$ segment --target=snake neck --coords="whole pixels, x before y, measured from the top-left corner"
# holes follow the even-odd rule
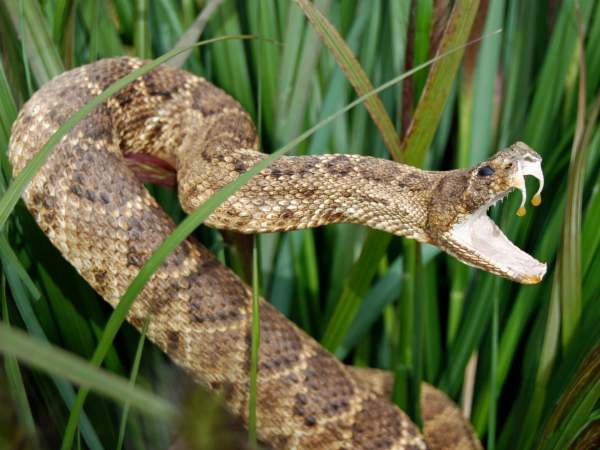
[[[425,242],[432,242],[428,228],[428,212],[434,185],[440,180],[440,175],[390,161],[357,155],[336,155],[282,157],[265,169],[219,207],[204,223],[208,226],[245,233],[261,233],[297,230],[335,223],[355,223]],[[267,156],[250,149],[228,149],[223,153],[223,144],[200,148],[195,157],[190,155],[179,170],[179,195],[185,211],[190,213],[222,187]],[[204,173],[200,181],[192,174]]]

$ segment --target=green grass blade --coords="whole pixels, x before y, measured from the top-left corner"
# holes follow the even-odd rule
[[[600,112],[600,92],[597,96],[586,118],[585,119],[586,100],[585,67],[582,61],[580,85],[580,92],[578,118],[579,125],[574,142],[568,180],[567,200],[561,250],[561,300],[562,318],[561,325],[563,350],[567,350],[574,335],[579,330],[582,310],[581,287],[581,209],[585,168],[590,141],[595,129],[596,122]]]
[[[364,16],[365,25],[359,37],[360,41],[356,47],[359,62],[367,77],[375,79],[376,76],[386,74],[390,79],[395,73],[389,73],[378,67],[379,62],[376,57],[381,31],[383,3],[377,2],[368,8],[364,2],[356,12],[357,16]],[[380,145],[385,148],[381,134],[372,131],[373,120],[366,108],[359,108],[349,117],[348,126],[348,134],[349,140],[344,153],[378,156],[388,158],[389,152],[387,148],[380,153],[376,152]],[[394,92],[391,90],[380,95],[382,99],[389,98]],[[354,96],[354,92],[349,92],[345,95]],[[391,104],[387,101],[387,106],[391,108]]]
[[[280,235],[278,248],[274,256],[276,259],[272,276],[272,281],[269,292],[268,298],[274,307],[287,317],[290,316],[295,285],[294,270],[290,238],[290,233]],[[267,234],[265,237],[270,238]]]
[[[24,384],[18,364],[17,358],[13,356],[6,356],[4,365],[8,380],[9,387],[14,398],[18,406],[21,417],[28,431],[29,436],[31,436],[34,449],[39,449],[39,443],[37,439],[37,433],[35,425]],[[1,290],[0,294],[1,298],[3,319],[7,327],[9,327],[9,317],[6,294],[6,276],[2,271],[1,282]]]
[[[462,50],[449,58],[442,59],[432,67],[422,95],[402,145],[406,162],[417,167],[421,166],[432,141],[447,98],[450,91],[463,54]],[[452,49],[466,44],[480,1],[456,0],[448,27],[440,43],[438,54],[444,53]]]
[[[61,49],[62,57],[62,61],[66,71],[75,68],[76,27],[76,4],[75,0],[69,0],[65,26],[63,30],[63,40]]]
[[[328,87],[326,89],[321,110],[319,116],[319,122],[325,119],[336,111],[344,101],[345,93],[347,86],[347,78],[342,69],[340,67],[332,77]],[[307,154],[311,155],[324,154],[328,149],[328,145],[334,130],[334,124],[333,124],[317,132],[311,140]],[[354,41],[358,41],[358,37],[362,31],[362,27],[365,21],[356,21],[351,31],[347,41],[350,46],[351,37],[355,37]]]
[[[424,311],[423,326],[423,379],[433,384],[437,379],[444,360],[444,353],[442,345],[440,314],[440,307],[437,302],[438,296],[438,282],[439,274],[435,262],[428,264],[423,250],[425,246],[421,246],[423,258],[425,291],[422,299]]]
[[[100,58],[118,56],[123,55],[123,47],[118,35],[114,22],[111,18],[106,1],[98,1],[94,0],[85,3],[76,5],[77,9],[77,15],[76,24],[85,29],[89,37],[89,41],[87,44],[87,51],[80,47],[76,53],[79,64],[92,62]],[[71,33],[78,34],[78,30],[74,29]]]
[[[560,310],[560,290],[559,285],[561,278],[560,256],[559,256],[554,279],[552,292],[548,314],[540,359],[533,396],[529,406],[519,441],[519,446],[523,448],[530,448],[534,441],[536,433],[532,433],[531,430],[538,430],[541,418],[543,412],[541,408],[546,402],[548,384],[556,358],[558,347],[561,317]]]
[[[568,450],[587,450],[596,446],[599,441],[600,443],[600,410],[595,410],[589,417],[587,422],[578,432]]]
[[[546,151],[551,152],[553,147],[552,134],[547,131],[556,124],[561,110],[561,102],[564,93],[563,89],[574,50],[577,44],[577,26],[574,2],[564,2],[560,8],[542,67],[539,73],[535,92],[527,118],[526,125],[522,137],[526,142],[544,156]],[[596,2],[592,0],[581,0],[580,4],[584,30],[591,17],[592,8]],[[549,96],[548,93],[555,93]]]
[[[11,126],[17,116],[17,109],[11,93],[4,69],[4,64],[0,61],[0,160],[2,168],[0,177],[4,177],[3,181],[10,179],[10,165],[6,155],[8,147],[8,143],[11,132]]]
[[[97,60],[98,56],[98,42],[99,24],[100,0],[92,0],[94,15],[90,31],[89,56],[89,61],[92,62]]]
[[[411,240],[403,240],[403,252],[405,256],[405,262],[403,278],[403,287],[397,310],[399,314],[397,318],[397,323],[400,327],[399,334],[399,354],[398,363],[394,369],[396,376],[392,397],[395,403],[408,413],[411,418],[419,428],[423,427],[420,410],[420,389],[422,378],[422,361],[423,299],[424,295],[423,268],[419,242]]]
[[[212,14],[222,1],[223,0],[211,0],[203,9],[194,22],[186,31],[177,43],[174,48],[178,48],[190,45],[198,41],[204,30]],[[172,59],[166,63],[175,67],[182,68],[192,51],[191,49],[172,58]]]
[[[39,322],[35,315],[28,298],[25,289],[22,287],[20,278],[16,274],[11,266],[3,265],[4,269],[18,310],[26,325],[28,332],[39,340],[49,342]],[[102,446],[94,430],[85,411],[81,416],[81,425],[85,441],[92,450],[102,450]],[[60,394],[62,399],[69,409],[73,408],[76,396],[72,386],[66,381],[57,377],[52,377],[52,380]]]
[[[335,353],[342,342],[355,316],[377,270],[378,265],[386,250],[393,235],[377,230],[371,230],[366,240],[359,258],[353,268],[347,285],[338,302],[321,341],[322,345],[331,352]]]
[[[66,70],[70,70],[74,67],[75,27],[75,0],[58,0],[55,5],[54,18],[52,26],[52,35],[54,43],[59,53],[62,57],[62,62]]]
[[[138,347],[136,352],[133,366],[130,378],[129,386],[134,387],[136,382],[144,346],[148,326],[153,308],[153,302],[149,308],[140,337]],[[123,410],[118,443],[118,450],[121,450],[127,423],[128,414],[131,404],[129,401],[125,403]]]
[[[596,4],[596,12],[594,15],[593,21],[588,30],[587,44],[586,49],[586,60],[588,80],[588,93],[596,91],[600,77],[600,58],[598,54],[595,50],[595,45],[600,39],[600,15],[597,14],[598,8]]]
[[[26,47],[29,63],[35,79],[39,85],[45,84],[53,78],[63,72],[64,68],[40,10],[37,1],[33,0],[21,0],[23,3]],[[15,30],[20,29],[19,3],[12,0],[2,0]]]
[[[131,41],[132,40],[134,25],[134,12],[135,4],[130,0],[113,0],[112,3],[114,7],[114,12],[116,13],[116,17],[119,24],[119,32],[123,35],[124,39]]]
[[[256,403],[258,368],[258,357],[260,338],[260,325],[259,296],[260,284],[259,279],[258,236],[254,236],[253,243],[252,272],[253,304],[252,302],[252,331],[251,354],[251,378],[249,408],[249,440],[252,445],[256,446],[257,442],[256,421]]]
[[[25,426],[26,432],[28,436],[27,441],[27,445],[34,449],[39,449],[40,447],[37,437],[37,432],[27,395],[16,356],[5,356],[4,368],[8,379],[8,385],[13,398],[17,406],[19,415],[21,420]]]
[[[321,328],[321,308],[316,287],[312,278],[316,274],[311,271],[310,265],[316,263],[310,260],[311,256],[309,252],[308,256],[305,251],[308,245],[314,245],[313,237],[313,230],[299,230],[294,233],[291,233],[288,240],[289,250],[293,266],[295,287],[292,292],[294,296],[295,304],[299,310],[301,327],[309,334],[317,339],[322,331]]]
[[[581,291],[581,242],[580,238],[581,224],[581,201],[584,169],[588,147],[587,143],[583,143],[586,121],[586,71],[584,51],[583,32],[581,28],[581,17],[578,16],[579,37],[575,53],[579,59],[579,82],[577,108],[576,127],[571,156],[571,162],[569,170],[567,199],[561,244],[556,275],[561,277],[557,284],[560,288],[561,310],[561,335],[563,351],[566,351],[571,343],[574,334],[579,330],[582,310]],[[574,5],[579,15],[578,5]]]
[[[495,99],[498,70],[502,48],[502,41],[499,37],[484,40],[481,44],[475,71],[473,107],[472,123],[470,139],[470,161],[463,167],[470,167],[487,158],[495,151],[494,144],[496,140],[494,125],[494,116],[498,114],[497,107],[494,103]],[[505,1],[491,1],[489,7],[483,33],[488,34],[502,27],[505,14]]]
[[[389,18],[391,34],[392,56],[392,68],[395,73],[400,73],[405,70],[407,46],[407,38],[409,22],[411,1],[403,0],[393,0],[389,2]],[[397,105],[397,111],[395,121],[396,127],[400,135],[400,126],[402,111],[402,85],[397,85],[395,96],[395,101]]]
[[[487,450],[495,450],[496,446],[496,432],[497,424],[498,398],[497,373],[498,351],[499,319],[499,278],[495,278],[495,283],[493,299],[492,341],[492,354],[490,395],[491,399],[489,413],[488,437],[487,442]]]
[[[66,22],[68,11],[67,7],[70,0],[59,0],[56,2],[55,9],[54,22],[52,31],[52,35],[55,45],[59,46],[59,45],[63,38],[63,34]]]
[[[326,322],[328,322],[346,285],[351,273],[354,264],[359,256],[368,232],[361,227],[354,224],[341,224],[336,230],[328,231],[327,241],[331,243],[331,256],[329,264],[330,268],[328,271],[328,287],[325,308],[325,316]]]
[[[356,58],[339,33],[323,13],[307,0],[296,0],[333,55],[360,96],[373,90],[372,84]],[[403,162],[402,156],[400,152],[400,141],[394,126],[378,96],[373,96],[364,103],[379,130],[394,160]]]
[[[148,18],[149,12],[148,0],[135,0],[135,11],[134,34],[134,45],[137,57],[144,59],[151,58],[151,38],[149,32]]]
[[[0,253],[6,258],[6,262],[13,267],[15,271],[22,280],[36,301],[40,297],[40,293],[28,274],[23,267],[4,236],[5,235],[0,234]]]
[[[340,360],[345,360],[350,352],[360,341],[381,315],[385,307],[393,303],[396,299],[401,288],[403,261],[403,257],[399,255],[389,267],[387,272],[365,295],[351,325],[346,333],[342,342],[335,352],[335,356]]]
[[[295,263],[300,263],[302,276],[302,287],[305,291],[309,301],[311,308],[313,320],[318,331],[322,333],[322,329],[320,297],[319,267],[317,255],[317,247],[315,242],[314,229],[307,229],[302,235],[301,246],[298,252],[300,255],[299,261],[295,261]]]
[[[260,46],[261,58],[260,71],[258,71],[258,41],[250,43],[252,59],[257,75],[261,80],[261,90],[260,101],[264,119],[261,124],[260,131],[266,137],[270,138],[274,136],[275,114],[277,99],[278,70],[280,66],[281,48],[273,46]],[[277,15],[279,7],[275,0],[251,0],[247,2],[247,11],[256,11],[260,3],[261,13],[260,27],[256,15],[250,14],[248,18],[248,27],[251,34],[263,36],[278,42],[282,40]]]
[[[280,116],[278,127],[279,131],[276,136],[276,145],[282,145],[299,135],[305,120],[308,103],[307,94],[310,90],[312,74],[318,61],[318,57],[321,49],[321,40],[313,27],[305,27],[305,21],[301,9],[289,6],[289,15],[290,27],[284,38],[284,53],[281,60],[282,72],[279,84],[280,93],[277,111]],[[323,11],[328,11],[331,0],[317,0],[316,6]],[[287,69],[286,64],[291,64],[290,70]],[[295,67],[295,73],[291,70]]]
[[[569,444],[586,421],[600,397],[600,353],[597,346],[591,353],[576,375],[569,387],[556,406],[544,430],[537,447],[539,449],[560,449]]]
[[[487,299],[491,298],[492,292],[492,278],[485,274],[476,287],[473,298],[477,299],[465,313],[464,324],[457,337],[455,345],[447,358],[448,362],[439,382],[438,387],[447,393],[452,396],[457,395],[460,389],[464,375],[464,370],[470,358],[472,353],[484,332],[488,329],[489,319],[491,316],[492,305]]]
[[[600,233],[597,232],[599,228],[600,220],[600,197],[596,194],[590,201],[588,204],[588,209],[583,224],[581,236],[581,240],[584,244],[582,247],[582,274],[584,277],[588,274],[593,260],[600,246]],[[598,183],[597,181],[593,189],[595,190]]]
[[[284,30],[283,37],[284,48],[281,57],[276,109],[277,113],[275,120],[275,141],[277,145],[289,141],[288,136],[293,131],[286,131],[287,126],[293,127],[287,124],[297,115],[303,115],[305,110],[294,109],[295,115],[290,115],[290,106],[294,92],[290,86],[293,85],[301,43],[305,20],[301,8],[289,7],[286,26],[281,30]],[[294,108],[299,108],[296,104]]]
[[[180,7],[179,3],[172,0],[157,0],[148,2],[149,12],[149,28],[150,37],[157,35],[157,30],[160,34],[160,39],[155,39],[152,43],[152,50],[158,54],[163,54],[173,49],[184,34],[184,28],[181,20]],[[240,32],[234,33],[222,33],[223,35],[228,34],[243,34]]]
[[[419,64],[427,60],[430,55],[430,37],[432,29],[433,0],[418,0],[416,3],[415,20],[414,53],[413,64]],[[428,71],[424,71],[414,75],[414,99],[416,103],[420,97],[426,83]]]
[[[246,54],[243,42],[232,40],[226,42],[218,42],[210,48],[214,73],[219,80],[220,87],[234,97],[248,112],[252,118],[256,121],[256,109],[254,96],[252,92],[252,82]],[[241,35],[242,31],[240,12],[235,6],[234,2],[226,1],[216,11],[211,21],[211,29],[215,35]]]
[[[465,50],[464,61],[462,67],[462,73],[460,78],[461,88],[459,92],[458,111],[458,137],[457,141],[458,147],[457,166],[461,168],[471,166],[470,161],[470,157],[472,149],[471,144],[471,137],[474,126],[473,122],[475,121],[477,116],[474,112],[475,90],[475,76],[483,77],[482,69],[476,65],[483,57],[483,51],[480,52],[482,43],[471,46]],[[470,34],[472,36],[476,36],[481,35],[488,7],[487,2],[483,2],[478,8]],[[489,137],[486,132],[486,128],[489,128],[490,124],[489,119],[484,125],[481,131],[484,141],[489,146]],[[494,91],[491,89],[480,94],[485,97],[491,97]],[[499,44],[501,43],[501,39],[493,39]],[[494,29],[500,28],[500,25]],[[491,80],[495,81],[495,77]],[[489,42],[489,40],[483,42]]]
[[[132,406],[141,411],[159,418],[171,420],[177,417],[177,411],[173,405],[149,392],[130,386],[128,381],[105,370],[90,366],[88,362],[61,349],[31,337],[24,332],[1,324],[0,329],[0,352],[14,356],[30,366],[56,376],[62,377],[78,384],[90,386],[96,391],[120,403],[130,402]]]
[[[396,333],[398,338],[391,366],[395,374],[392,396],[392,400],[414,420],[420,422],[420,417],[415,401],[419,398],[414,395],[416,363],[415,359],[417,350],[416,346],[415,331],[422,324],[416,325],[417,316],[416,311],[416,289],[422,284],[418,274],[420,262],[418,243],[408,240],[402,240],[404,259],[404,271],[402,275],[402,288],[400,300],[396,307],[396,320],[395,325],[397,329]]]
[[[497,148],[505,148],[518,139],[526,139],[523,135],[523,129],[525,125],[527,106],[523,99],[530,99],[535,67],[535,62],[531,55],[536,54],[537,31],[529,27],[536,19],[539,6],[538,2],[519,2],[506,5],[505,31],[502,36],[504,53],[501,57],[505,67],[501,74],[503,92],[501,98],[502,105]]]
[[[258,372],[258,359],[260,340],[260,305],[259,300],[260,292],[258,242],[259,236],[252,236],[252,327],[251,350],[250,386],[249,409],[249,420],[248,424],[249,432],[249,441],[251,445],[257,446],[257,432],[256,425],[257,421],[256,412]],[[258,70],[257,76],[258,110],[257,127],[260,140],[262,136],[262,97],[261,93],[262,85],[262,79],[261,75],[262,67],[261,17],[261,5],[259,1],[257,5],[258,39]]]
[[[32,94],[33,90],[30,70],[29,63],[27,57],[27,52],[26,35],[24,23],[23,0],[19,0],[19,29],[21,37],[22,58],[25,69],[27,91],[29,98]]]
[[[456,339],[462,321],[464,304],[467,290],[467,282],[472,271],[469,267],[450,257],[447,258],[451,282],[449,305],[447,333],[446,345],[448,349],[452,349]]]

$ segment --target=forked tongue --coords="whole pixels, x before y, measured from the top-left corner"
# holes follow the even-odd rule
[[[516,214],[522,217],[526,214],[525,203],[527,198],[524,177],[529,175],[533,176],[539,180],[539,188],[537,192],[533,197],[531,201],[533,206],[539,206],[541,203],[541,196],[540,194],[544,185],[544,179],[541,164],[541,160],[535,159],[528,154],[519,162],[519,170],[515,186],[522,191],[522,203]]]

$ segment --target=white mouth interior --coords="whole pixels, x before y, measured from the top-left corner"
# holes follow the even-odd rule
[[[506,237],[492,219],[487,216],[487,210],[510,193],[512,189],[497,194],[465,222],[452,229],[452,236],[485,257],[490,258],[490,263],[495,265],[499,269],[506,268],[525,278],[541,278],[546,272],[546,266],[518,248]],[[540,180],[540,187],[536,195],[541,192],[543,185],[543,177],[540,161],[528,160],[526,155],[523,161],[519,162],[519,170],[516,175],[514,186],[523,192],[522,207],[526,199],[526,192],[524,180],[524,176],[529,175],[534,176]]]

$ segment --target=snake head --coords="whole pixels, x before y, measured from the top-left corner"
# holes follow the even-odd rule
[[[521,216],[525,214],[526,189],[524,178],[529,175],[536,177],[540,183],[539,189],[532,199],[532,203],[535,207],[541,203],[540,193],[544,183],[540,156],[523,142],[517,142],[510,147],[499,152],[487,160],[469,169],[461,169],[450,172],[439,181],[437,188],[437,195],[433,196],[431,212],[429,219],[431,227],[435,232],[438,246],[464,263],[523,284],[537,284],[546,272],[546,264],[541,263],[514,245],[487,214],[488,209],[515,189],[522,190],[522,203],[517,214]]]

